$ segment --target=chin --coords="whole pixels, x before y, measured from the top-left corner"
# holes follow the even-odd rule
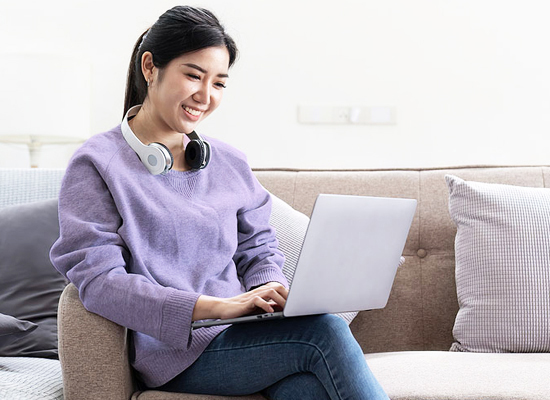
[[[174,130],[182,134],[188,134],[195,130],[195,129],[197,126],[197,124],[183,124],[185,125],[180,125]]]

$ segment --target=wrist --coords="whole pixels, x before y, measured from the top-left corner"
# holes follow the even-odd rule
[[[221,313],[222,299],[213,296],[201,295],[197,300],[193,312],[192,319],[193,321],[207,319],[216,319],[220,318]]]

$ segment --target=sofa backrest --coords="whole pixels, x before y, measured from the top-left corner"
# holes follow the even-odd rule
[[[455,175],[465,180],[533,187],[550,187],[550,167],[478,167],[443,169],[334,171],[258,170],[256,174],[263,185],[270,191],[306,215],[310,215],[317,194],[325,193],[414,198],[418,200],[418,207],[403,254],[406,258],[405,264],[399,269],[386,309],[360,312],[350,326],[365,352],[417,350],[448,350],[453,342],[452,330],[458,306],[454,273],[454,242],[456,228],[449,215],[448,208],[448,192],[444,178],[446,174]]]
[[[12,205],[28,203],[36,201],[49,199],[58,197],[62,178],[64,173],[64,169],[13,168],[0,168],[0,208]]]

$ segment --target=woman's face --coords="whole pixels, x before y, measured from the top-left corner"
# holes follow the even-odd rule
[[[146,101],[155,120],[161,130],[182,133],[191,133],[199,123],[217,108],[221,101],[226,82],[228,78],[229,52],[224,46],[210,47],[194,52],[185,54],[173,60],[163,69],[153,68],[149,79],[150,83]]]

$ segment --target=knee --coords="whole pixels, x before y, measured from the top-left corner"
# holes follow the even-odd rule
[[[333,335],[343,336],[352,335],[348,325],[342,318],[332,314],[324,314],[313,317],[315,326],[318,331],[324,331],[328,334]]]
[[[353,348],[356,350],[360,348],[356,341],[347,324],[342,318],[331,314],[326,314],[313,317],[312,320],[312,327],[318,340],[326,343],[333,347],[335,346],[341,348]]]

